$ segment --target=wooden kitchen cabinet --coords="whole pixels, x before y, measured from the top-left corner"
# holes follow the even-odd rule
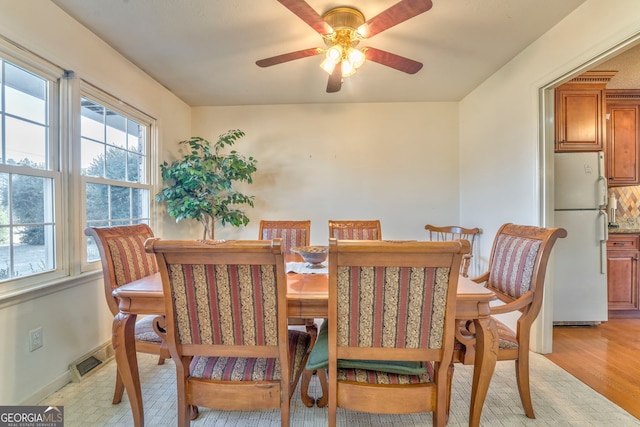
[[[607,173],[609,186],[619,186],[640,185],[640,148],[638,144],[638,122],[640,109],[639,105],[621,105],[607,105],[607,146],[606,150],[607,156]]]
[[[571,152],[602,151],[604,147],[604,123],[605,99],[605,86],[615,73],[611,71],[590,71],[583,74],[562,85],[555,89],[555,152]]]
[[[608,90],[606,94],[606,132],[607,140],[606,144],[607,172],[609,186],[623,186],[640,185],[640,140],[639,136],[640,128],[639,122],[640,118],[640,90]]]
[[[556,152],[591,151],[599,151],[603,150],[602,125],[602,119],[603,89],[589,89],[557,88],[556,93]]]
[[[613,318],[634,317],[640,317],[640,309],[638,297],[639,275],[638,264],[640,256],[640,234],[609,234],[609,239],[607,243],[607,276],[609,317]]]

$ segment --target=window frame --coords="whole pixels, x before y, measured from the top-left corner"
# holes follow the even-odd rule
[[[82,231],[87,226],[86,219],[86,187],[87,183],[145,189],[149,195],[147,220],[143,222],[153,227],[154,197],[154,176],[152,169],[156,159],[154,153],[158,150],[151,150],[156,145],[155,131],[157,124],[155,119],[136,108],[108,94],[85,80],[80,79],[79,94],[77,98],[77,118],[78,122],[77,136],[73,141],[73,147],[75,169],[78,173],[79,191],[79,219]],[[82,98],[86,98],[104,107],[138,123],[146,128],[145,143],[145,160],[144,183],[116,180],[103,177],[93,177],[82,174],[81,159],[81,144],[82,146],[80,123],[80,104]],[[86,272],[101,268],[100,260],[91,261],[87,260],[87,238],[83,234],[81,249],[76,256],[80,257],[80,272]]]
[[[0,55],[3,60],[27,71],[43,79],[48,81],[48,100],[47,109],[48,133],[47,137],[49,142],[48,155],[49,169],[35,169],[27,166],[0,164],[0,172],[53,179],[53,217],[55,242],[53,246],[54,260],[54,269],[21,277],[15,277],[6,281],[0,282],[0,300],[18,294],[53,283],[69,275],[69,261],[65,254],[65,228],[62,223],[66,213],[64,202],[65,194],[63,175],[61,171],[61,141],[60,126],[61,120],[60,107],[65,101],[61,86],[65,73],[63,69],[5,39],[0,38]]]

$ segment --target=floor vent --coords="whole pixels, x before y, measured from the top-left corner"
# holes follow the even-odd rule
[[[88,358],[76,365],[76,368],[78,372],[81,377],[83,376],[96,367],[102,363],[100,360],[98,360],[95,356],[91,356]]]
[[[86,354],[76,361],[71,364],[69,368],[73,382],[79,382],[86,376],[94,372],[114,357],[114,352],[110,342],[109,342],[91,352]]]

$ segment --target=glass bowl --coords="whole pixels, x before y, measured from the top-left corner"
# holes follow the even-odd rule
[[[322,267],[322,263],[327,260],[328,252],[328,246],[302,246],[292,248],[291,251],[298,254],[302,257],[304,261],[308,263],[310,268],[318,268]]]

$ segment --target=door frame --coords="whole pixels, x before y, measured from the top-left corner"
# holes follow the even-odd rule
[[[590,60],[564,74],[559,76],[538,89],[538,104],[539,108],[538,121],[538,159],[539,168],[538,173],[539,191],[539,216],[542,220],[541,227],[554,227],[554,183],[555,121],[555,88],[560,85],[625,51],[640,44],[640,32],[631,37],[621,42]],[[553,337],[553,298],[555,286],[554,279],[554,257],[551,257],[548,266],[546,285],[541,311],[531,331],[531,350],[541,353],[551,353]]]

